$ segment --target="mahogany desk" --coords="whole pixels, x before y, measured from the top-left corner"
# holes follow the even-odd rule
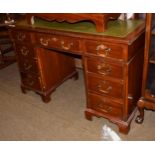
[[[44,102],[49,102],[51,93],[64,81],[74,76],[77,78],[77,72],[72,55],[81,55],[83,64],[85,83],[87,101],[85,115],[88,120],[92,120],[92,116],[103,117],[108,119],[119,126],[119,132],[128,133],[131,121],[136,111],[136,103],[140,96],[141,88],[141,82],[143,62],[144,38],[144,24],[141,20],[117,21],[110,21],[108,24],[108,28],[105,32],[101,33],[96,32],[95,26],[91,23],[85,22],[75,23],[75,24],[51,22],[36,19],[34,25],[29,25],[26,21],[22,21],[16,24],[15,27],[11,27],[10,30],[18,58],[18,62],[21,79],[21,87],[23,94],[28,90],[32,90],[40,94]]]

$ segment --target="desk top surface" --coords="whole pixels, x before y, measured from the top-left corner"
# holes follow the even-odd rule
[[[94,24],[91,22],[85,22],[87,21],[75,23],[59,22],[53,21],[51,22],[47,21],[37,18],[36,18],[33,25],[29,25],[26,21],[26,20],[21,21],[17,23],[16,22],[16,26],[24,26],[29,27],[29,26],[33,28],[38,28],[49,29],[67,31],[72,32],[76,32],[90,34],[102,36],[108,36],[124,38],[125,37],[132,32],[137,29],[140,25],[144,24],[144,21],[140,20],[129,20],[125,21],[117,20],[109,21],[108,24],[108,29],[104,32],[96,32],[96,29],[95,24]]]

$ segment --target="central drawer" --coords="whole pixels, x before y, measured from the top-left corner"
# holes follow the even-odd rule
[[[47,48],[52,48],[61,50],[66,51],[73,51],[78,52],[79,50],[79,40],[75,39],[76,38],[61,36],[55,35],[49,34],[51,35],[47,34],[38,34],[37,33],[36,38],[37,43],[38,43],[42,46],[46,47]]]
[[[123,98],[123,85],[117,82],[112,81],[103,79],[103,78],[93,76],[93,75],[88,73],[87,75],[88,83],[88,90],[94,92],[98,93],[102,95],[105,95],[117,98],[121,98],[119,99]]]
[[[20,75],[21,73],[21,80],[24,85],[25,86],[32,89],[42,91],[41,78],[38,76],[36,76],[31,73],[25,73],[21,72]]]

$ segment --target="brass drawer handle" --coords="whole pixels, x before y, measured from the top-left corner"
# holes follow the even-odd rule
[[[20,50],[22,55],[24,56],[28,55],[29,51],[26,47],[22,47],[21,50]]]
[[[102,93],[109,94],[112,89],[112,86],[108,86],[105,91],[104,89],[103,91],[102,86],[102,85],[99,84],[97,87],[99,92],[100,91]]]
[[[97,69],[99,74],[106,75],[110,74],[112,70],[111,67],[105,64],[101,64],[103,65],[97,65]]]
[[[46,39],[40,38],[40,43],[44,46],[48,46],[49,42],[49,39]]]
[[[22,33],[20,33],[17,35],[17,39],[20,41],[23,41],[26,37],[26,35]]]
[[[61,41],[61,46],[64,50],[68,50],[72,47],[70,46],[73,46],[73,43],[69,43],[66,47],[64,44],[66,43],[63,41]]]
[[[29,85],[31,86],[34,85],[34,81],[29,81],[28,84]]]
[[[112,48],[110,48],[105,45],[101,44],[102,45],[99,45],[96,47],[97,55],[105,57],[106,56],[110,53],[111,49]],[[105,52],[102,54],[101,51]]]
[[[27,76],[26,83],[26,84],[30,86],[34,85],[34,82],[31,75],[30,74]]]
[[[112,107],[104,105],[103,103],[99,103],[97,106],[103,110],[101,111],[105,111],[103,112],[107,113],[112,111]]]
[[[53,37],[52,40],[53,41],[55,42],[59,40],[55,37]]]
[[[32,66],[31,64],[24,63],[24,66],[25,70],[28,70],[33,67]]]
[[[106,110],[106,112],[111,112],[112,111],[112,107],[108,107],[104,110]]]

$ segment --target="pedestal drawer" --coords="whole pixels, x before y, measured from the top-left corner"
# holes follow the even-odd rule
[[[21,58],[36,59],[36,52],[33,47],[32,47],[28,45],[16,44],[16,49],[17,55]]]
[[[103,42],[91,41],[86,41],[86,52],[89,54],[91,54],[103,57],[107,57],[119,59],[121,60],[125,59],[124,53],[125,47],[126,46],[116,44]]]
[[[95,58],[87,58],[85,59],[87,66],[87,71],[89,72],[96,73],[102,76],[110,76],[116,78],[122,79],[123,77],[123,67],[122,65],[117,63],[117,64],[112,63],[103,59],[104,58],[93,59]]]
[[[123,85],[117,82],[112,81],[103,79],[104,78],[95,77],[91,75],[93,74],[87,74],[88,82],[88,90],[91,91],[101,94],[102,94],[113,97],[118,98],[123,98]]]
[[[24,43],[28,41],[28,43],[31,39],[31,34],[27,32],[21,31],[15,31],[11,34],[13,34],[13,38],[17,41],[18,41],[19,44],[19,42]]]
[[[31,72],[37,74],[39,73],[39,68],[37,60],[25,59],[20,58],[22,59],[18,60],[20,70],[23,72]]]
[[[42,89],[41,80],[39,76],[34,75],[31,73],[32,74],[28,73],[24,73],[23,72],[19,73],[21,74],[21,80],[23,85],[27,87],[38,91],[39,89],[41,92]]]
[[[118,103],[115,101],[108,98],[103,97],[99,95],[89,93],[88,96],[88,108],[90,108],[97,111],[107,115],[113,116],[117,117],[122,118],[122,105],[119,103]]]

